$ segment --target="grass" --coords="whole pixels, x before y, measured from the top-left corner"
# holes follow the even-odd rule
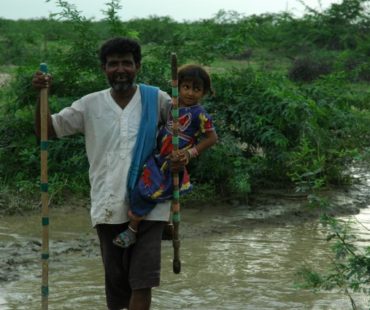
[[[15,74],[18,67],[19,66],[11,65],[0,65],[0,73],[6,73],[11,75]]]
[[[209,68],[210,72],[213,73],[222,73],[235,69],[242,69],[250,67],[250,66],[255,67],[257,64],[253,62],[244,60],[239,60],[223,59],[219,58],[214,61],[213,62]]]
[[[212,63],[209,70],[213,73],[222,73],[234,69],[243,69],[251,67],[252,69],[259,70],[263,70],[271,72],[280,72],[286,75],[291,65],[291,60],[287,57],[282,56],[278,56],[274,53],[262,48],[257,48],[253,50],[253,53],[250,58],[246,59],[236,59],[218,58],[214,61]]]

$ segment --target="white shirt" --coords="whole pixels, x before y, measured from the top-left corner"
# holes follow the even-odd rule
[[[89,166],[89,176],[91,187],[91,218],[93,226],[100,224],[120,224],[128,221],[128,214],[129,207],[127,199],[127,190],[128,172],[132,161],[133,151],[140,125],[142,109],[140,92],[138,86],[134,96],[123,110],[112,98],[109,89],[86,95],[58,113],[52,115],[52,123],[58,138],[78,133],[85,134],[85,143]],[[159,203],[147,216],[146,220],[153,220],[168,221],[170,213],[170,202]],[[159,91],[158,99],[159,123],[163,123],[171,103],[170,98],[164,91]]]

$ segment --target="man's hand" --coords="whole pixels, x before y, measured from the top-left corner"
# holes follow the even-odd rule
[[[51,75],[47,74],[45,74],[41,71],[37,71],[34,75],[32,79],[32,86],[37,90],[46,89],[50,88],[52,80],[52,79]],[[41,136],[41,129],[40,106],[40,98],[38,98],[35,111],[35,133],[38,138],[42,137]],[[55,132],[54,128],[52,125],[52,121],[49,109],[48,110],[48,114],[47,118],[48,118],[47,124],[48,128],[48,138],[53,138],[57,136]]]
[[[48,88],[50,87],[52,82],[52,78],[51,75],[47,74],[42,73],[44,72],[38,71],[34,74],[32,81],[32,86],[36,89]]]

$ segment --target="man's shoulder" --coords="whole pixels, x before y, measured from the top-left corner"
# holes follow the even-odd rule
[[[109,91],[109,89],[105,89],[103,90],[98,91],[91,93],[90,93],[82,97],[81,98],[80,100],[88,102],[96,100],[101,100],[101,98],[106,96],[106,95]]]
[[[168,95],[168,93],[160,89],[159,90],[159,96],[164,99],[167,100],[172,98]]]
[[[141,88],[145,88],[146,87],[148,89],[157,90],[158,92],[158,102],[160,103],[165,102],[171,99],[169,95],[164,91],[159,88],[159,87],[147,84],[140,83],[139,85]]]

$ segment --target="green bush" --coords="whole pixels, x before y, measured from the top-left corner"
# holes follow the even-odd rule
[[[299,82],[310,82],[317,79],[323,75],[329,74],[332,70],[332,61],[327,58],[319,58],[312,56],[305,56],[295,59],[289,71],[288,75],[291,80]]]
[[[309,105],[297,88],[281,75],[268,74],[264,72],[258,72],[249,68],[244,70],[237,70],[213,77],[214,86],[217,91],[217,95],[208,106],[215,116],[216,123],[222,132],[229,132],[245,145],[244,156],[251,157],[260,154],[266,158],[266,172],[273,173],[275,177],[284,177],[287,173],[280,173],[286,169],[285,164],[289,151],[296,146],[302,132],[309,123],[309,117],[310,109]]]
[[[203,154],[197,162],[193,163],[190,169],[192,178],[196,183],[205,184],[212,184],[218,196],[222,197],[225,201],[228,196],[230,201],[231,197],[235,199],[246,200],[247,196],[251,191],[251,180],[250,175],[252,166],[246,157],[245,158],[237,140],[232,135],[222,135],[221,132],[220,142],[210,150]]]

